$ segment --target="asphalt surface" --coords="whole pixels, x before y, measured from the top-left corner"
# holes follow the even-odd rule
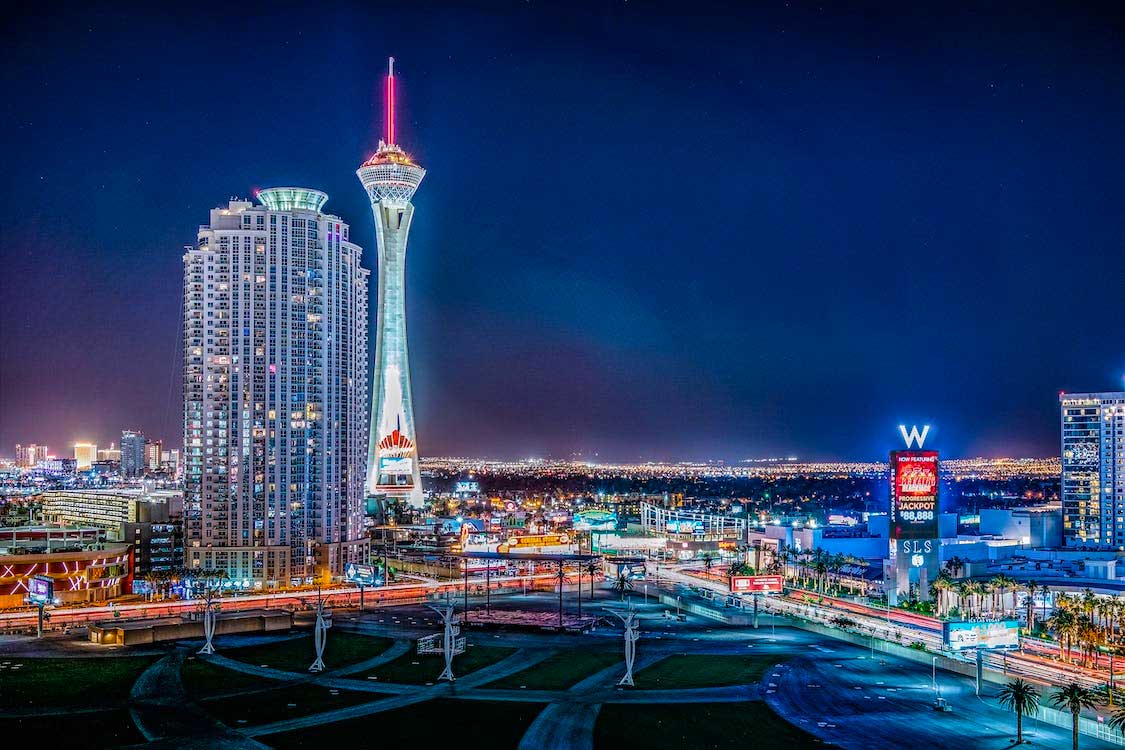
[[[673,654],[768,655],[776,666],[757,684],[685,690],[618,689],[616,682],[624,671],[622,663],[600,670],[567,690],[517,690],[487,687],[489,682],[531,667],[559,651],[592,649],[621,653],[621,630],[612,616],[590,634],[569,634],[465,629],[469,643],[510,647],[516,651],[499,662],[462,676],[454,684],[420,685],[374,684],[345,677],[411,651],[415,638],[438,631],[439,624],[432,610],[416,604],[364,613],[337,613],[334,628],[394,638],[391,650],[359,664],[315,676],[283,672],[229,660],[222,655],[224,648],[285,637],[220,638],[214,661],[232,669],[288,682],[313,682],[324,686],[372,693],[370,702],[252,727],[226,727],[205,714],[204,708],[187,703],[179,679],[179,658],[199,647],[185,643],[157,663],[136,682],[130,703],[134,720],[147,738],[167,746],[250,748],[268,745],[271,733],[310,728],[368,715],[377,727],[377,714],[437,698],[541,703],[544,707],[519,744],[525,750],[593,750],[594,727],[602,704],[627,702],[633,704],[737,702],[763,700],[787,720],[830,743],[849,750],[893,748],[1009,748],[1015,733],[1015,715],[999,707],[993,698],[974,696],[972,680],[939,671],[936,685],[954,709],[948,713],[934,711],[930,666],[872,654],[866,649],[765,619],[759,628],[728,626],[691,614],[682,621],[668,615],[666,606],[631,596],[641,623],[636,672]],[[1037,747],[1070,748],[1069,730],[1028,720],[1024,734]],[[550,594],[493,598],[494,606],[550,610],[558,600]],[[30,655],[88,654],[88,645],[23,642],[17,650]],[[591,606],[599,610],[628,607],[606,591]],[[1116,746],[1082,735],[1081,748],[1099,750]],[[242,699],[254,699],[249,690]]]
[[[762,695],[767,704],[786,719],[809,732],[843,748],[859,750],[901,750],[905,747],[981,750],[1012,747],[1015,736],[1015,715],[997,705],[994,697],[999,687],[986,683],[979,698],[972,679],[938,671],[935,692],[932,671],[921,665],[889,658],[871,657],[867,651],[849,644],[834,642],[811,644],[807,655],[787,661],[763,680]],[[1025,718],[1024,737],[1038,747],[1070,748],[1071,731]],[[1083,735],[1079,746],[1088,749],[1119,747]],[[939,693],[954,709],[950,712],[935,711],[932,704]]]

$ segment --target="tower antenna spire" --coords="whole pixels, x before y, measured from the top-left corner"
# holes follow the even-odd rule
[[[394,57],[389,57],[388,66],[388,73],[386,81],[386,98],[385,115],[386,123],[385,142],[389,145],[395,144],[395,111],[394,113],[395,99]]]

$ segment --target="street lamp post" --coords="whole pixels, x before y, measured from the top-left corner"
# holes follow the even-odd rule
[[[936,684],[936,666],[937,656],[932,656],[932,687],[936,694],[937,687]]]

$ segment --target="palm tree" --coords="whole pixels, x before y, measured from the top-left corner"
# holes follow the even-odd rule
[[[601,568],[601,562],[598,560],[593,560],[585,563],[585,570],[590,578],[590,600],[593,601],[594,595],[594,578]]]
[[[1125,707],[1118,707],[1114,712],[1108,723],[1110,727],[1125,735]]]
[[[1035,595],[1041,590],[1035,580],[1029,580],[1025,586],[1027,594],[1026,603],[1025,601],[1027,627],[1028,633],[1034,632],[1034,623],[1035,614],[1034,601]]]
[[[962,618],[967,619],[972,618],[972,605],[973,585],[971,581],[966,580],[962,580],[956,583],[956,590]]]
[[[621,600],[624,601],[625,592],[633,590],[634,586],[632,581],[625,572],[620,572],[612,585],[613,590],[619,592],[621,596]]]
[[[1017,678],[1006,685],[998,694],[1000,704],[1016,712],[1017,718],[1017,735],[1016,744],[1021,744],[1023,740],[1022,735],[1022,720],[1024,715],[1034,714],[1038,709],[1040,697],[1034,686],[1021,678]]]
[[[847,563],[847,557],[842,554],[831,554],[826,563],[829,575],[829,588],[838,591],[839,585],[840,574],[842,570]],[[835,582],[832,581],[834,576]]]
[[[1099,604],[1099,597],[1089,588],[1082,590],[1082,595],[1079,604],[1080,609],[1087,617],[1092,619]]]
[[[945,562],[945,569],[949,571],[953,577],[957,578],[964,571],[965,561],[961,558],[957,556],[952,556]]]
[[[1079,734],[1079,718],[1081,711],[1085,708],[1094,708],[1097,704],[1095,692],[1076,683],[1070,683],[1057,689],[1051,697],[1051,701],[1057,708],[1069,710],[1072,715],[1072,744],[1073,750],[1078,750]]]
[[[712,567],[714,562],[714,557],[713,553],[709,552],[703,552],[702,559],[705,569],[709,571]]]
[[[944,607],[946,596],[955,589],[956,585],[951,575],[946,571],[942,571],[936,576],[931,588],[935,593],[937,613],[938,617],[941,617],[946,608]]]
[[[1069,607],[1057,607],[1055,611],[1045,624],[1053,631],[1060,644],[1065,650],[1066,659],[1069,663],[1072,643],[1078,627],[1078,618]]]
[[[751,548],[753,552],[753,561],[752,566],[754,569],[754,573],[759,573],[761,570],[761,562],[762,548],[760,540],[755,540]]]
[[[815,575],[816,586],[818,593],[824,594],[824,583],[829,570],[828,563],[828,555],[821,550],[817,549],[814,554],[814,559],[812,569]]]
[[[977,597],[977,606],[976,610],[979,615],[983,615],[984,609],[984,596],[990,592],[989,584],[978,581],[973,581],[971,584],[972,591]]]
[[[998,596],[999,606],[1002,615],[1005,610],[1005,598],[1007,590],[1014,588],[1017,583],[1011,578],[1002,574],[997,574],[990,582],[993,589]]]
[[[990,612],[995,609],[995,601],[996,597],[994,588],[991,581],[978,581],[973,584],[978,588],[979,598],[979,612],[982,617],[985,613],[985,597],[989,596],[989,606],[988,611]]]

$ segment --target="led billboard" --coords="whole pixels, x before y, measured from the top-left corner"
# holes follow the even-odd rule
[[[672,520],[666,522],[666,532],[671,533],[701,535],[704,533],[704,527],[702,521],[690,520]]]
[[[783,593],[783,579],[781,575],[758,575],[756,576],[731,576],[730,581],[730,591],[735,594],[748,593]]]
[[[413,471],[413,460],[409,457],[379,457],[379,473],[389,475],[411,475]]]
[[[572,520],[573,529],[580,531],[611,531],[617,528],[617,515],[613,512],[602,510],[586,510],[574,514]]]
[[[52,601],[54,597],[54,579],[48,576],[33,576],[28,582],[29,599],[34,603],[46,603]]]
[[[375,585],[377,581],[375,567],[371,565],[365,564],[350,563],[345,566],[345,580],[362,586],[367,585]]]
[[[890,530],[892,539],[933,539],[939,537],[938,464],[938,451],[893,451],[890,456],[891,484]]]
[[[943,623],[943,639],[946,646],[952,650],[960,650],[972,648],[995,649],[1019,647],[1019,620],[1003,620],[1001,621],[947,622]]]

